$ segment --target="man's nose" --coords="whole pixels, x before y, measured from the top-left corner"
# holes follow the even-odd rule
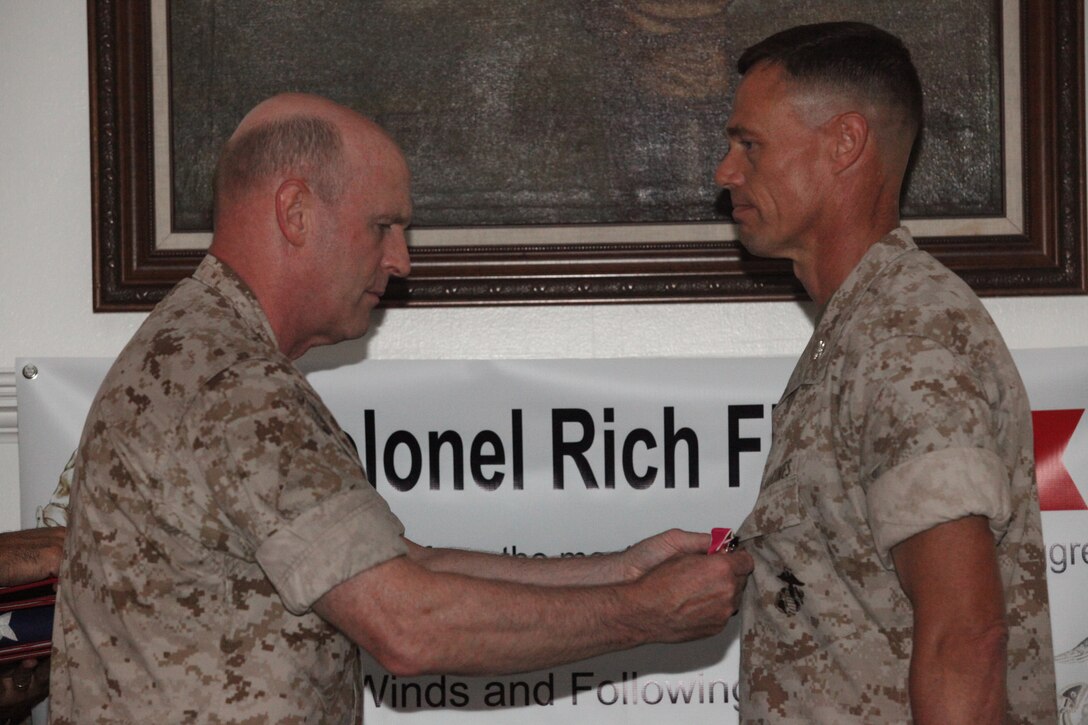
[[[393,227],[393,232],[387,242],[384,263],[385,270],[392,276],[405,277],[410,273],[410,257],[407,245],[405,229],[399,225]]]
[[[727,189],[731,189],[743,182],[743,176],[740,172],[732,152],[727,152],[719,164],[715,172],[714,177],[715,183],[720,186]]]

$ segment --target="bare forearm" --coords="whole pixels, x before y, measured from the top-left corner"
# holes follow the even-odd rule
[[[631,603],[625,597],[621,587],[539,587],[439,574],[417,605],[417,616],[399,620],[407,626],[393,634],[408,654],[396,668],[403,668],[405,674],[448,672],[462,674],[512,673],[543,668],[619,649],[625,649],[647,640],[648,634],[637,626],[637,616]]]
[[[318,601],[314,609],[396,674],[452,673],[465,674],[502,674],[536,669],[650,642],[681,641],[718,633],[735,610],[752,560],[744,553],[734,557],[678,556],[633,583],[589,586],[548,586],[526,585],[433,571],[403,557],[379,565],[334,588]]]
[[[529,586],[433,571],[421,574],[403,566],[398,568],[395,590],[386,589],[379,599],[362,592],[331,591],[316,610],[343,630],[395,674],[412,675],[441,672],[459,674],[511,673],[544,667],[638,644],[647,638],[633,623],[638,619],[617,587],[551,587]],[[351,607],[350,599],[366,604],[365,610],[338,622],[327,607]]]
[[[670,558],[683,554],[701,553],[707,549],[709,535],[671,529],[638,542],[621,552],[556,558],[517,557],[449,549],[423,548],[406,539],[409,546],[409,557],[431,571],[454,573],[496,580],[552,586],[578,586],[617,583],[634,580]]]
[[[31,582],[57,574],[63,549],[64,538],[66,530],[62,528],[42,528],[0,533],[0,586],[9,586]]]
[[[1007,631],[1003,624],[997,623],[985,631],[949,636],[940,641],[934,641],[923,633],[921,641],[916,643],[912,657],[910,675],[910,697],[914,721],[919,724],[1004,723],[1006,706],[1006,651]]]
[[[553,586],[575,586],[623,582],[623,570],[619,555],[613,554],[598,554],[587,556],[552,558],[519,557],[454,549],[418,547],[410,543],[410,557],[431,571],[458,574],[502,581]]]
[[[992,537],[986,518],[971,516],[940,524],[897,545],[892,552],[899,578],[913,606],[913,644],[909,686],[914,722],[947,724],[1002,722],[1005,714],[1007,633],[1002,586]]]

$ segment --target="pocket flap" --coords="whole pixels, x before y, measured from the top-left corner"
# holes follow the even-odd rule
[[[760,492],[752,510],[737,531],[738,538],[742,541],[774,533],[801,523],[803,519],[799,488],[799,478],[795,475],[787,475],[764,486]]]

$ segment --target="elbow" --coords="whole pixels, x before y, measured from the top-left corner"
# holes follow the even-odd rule
[[[434,640],[416,631],[407,631],[405,627],[390,626],[380,636],[360,645],[384,668],[393,675],[403,677],[413,677],[436,673],[434,652],[437,646]]]
[[[382,667],[394,676],[407,678],[423,676],[429,674],[433,674],[429,670],[415,662],[408,659],[397,657],[383,657],[375,658]]]
[[[929,641],[929,646],[916,640],[916,647],[910,670],[910,700],[914,723],[972,722],[977,723],[999,723],[1004,721],[1007,703],[1006,678],[1008,629],[1004,622],[996,621],[954,631]]]
[[[371,653],[382,667],[391,674],[400,677],[416,677],[434,673],[433,671],[418,653],[391,650],[387,649],[376,653]]]
[[[444,640],[434,632],[438,624],[430,613],[442,609],[423,594],[432,588],[424,569],[414,564],[409,557],[397,557],[365,571],[332,589],[315,604],[315,612],[338,629],[393,675],[414,676],[435,672]],[[408,542],[409,550],[420,550],[418,546]]]
[[[1009,632],[1007,624],[1002,619],[978,624],[976,626],[947,633],[936,641],[935,653],[937,660],[947,663],[950,668],[956,670],[973,670],[980,667],[979,673],[990,669],[1003,675],[1005,670]]]
[[[1003,668],[1007,657],[1007,647],[1009,636],[1008,626],[1005,621],[1001,620],[984,627],[975,637],[975,649],[980,656],[991,662],[1000,662]]]

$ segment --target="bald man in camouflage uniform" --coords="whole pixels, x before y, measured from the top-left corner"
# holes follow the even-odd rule
[[[1040,518],[1034,475],[1030,410],[1021,380],[997,329],[969,287],[916,246],[899,221],[898,203],[905,169],[921,122],[921,87],[907,51],[896,38],[868,25],[831,23],[785,30],[745,51],[738,64],[742,77],[728,127],[731,145],[715,176],[731,195],[741,242],[754,254],[789,259],[809,294],[821,307],[815,330],[773,414],[773,439],[758,500],[738,534],[757,563],[742,603],[742,721],[777,723],[1054,723],[1055,689]]]
[[[709,535],[670,531],[611,556],[556,560],[532,560],[418,546],[403,536],[403,526],[367,480],[353,445],[292,361],[314,346],[362,336],[390,277],[409,273],[405,231],[411,212],[407,166],[397,146],[373,123],[342,106],[313,96],[285,95],[265,101],[247,115],[226,148],[217,170],[217,224],[209,255],[150,315],[108,373],[91,407],[75,463],[68,541],[60,574],[51,713],[54,722],[347,723],[361,720],[358,644],[396,675],[516,673],[646,643],[684,640],[718,633],[735,610],[752,560],[747,554],[705,556]]]

